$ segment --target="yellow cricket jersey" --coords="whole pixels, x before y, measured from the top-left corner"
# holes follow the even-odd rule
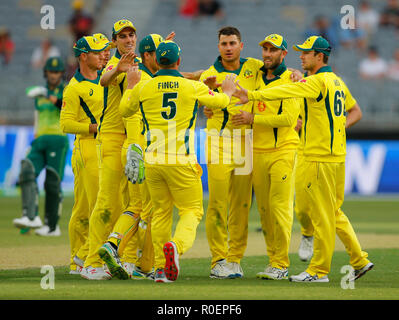
[[[230,100],[226,94],[213,92],[202,82],[185,79],[177,70],[169,70],[161,69],[152,80],[140,81],[133,89],[125,91],[120,106],[120,111],[123,117],[129,117],[140,109],[145,125],[147,133],[146,137],[147,143],[145,158],[146,163],[155,164],[184,164],[196,162],[194,142],[194,132],[197,113],[199,107],[205,105],[211,108],[224,108],[229,104]]]
[[[97,124],[100,118],[103,106],[103,87],[99,84],[100,76],[99,72],[96,80],[85,79],[78,69],[73,77],[65,88],[63,96],[63,102],[60,117],[60,125],[63,132],[74,134],[79,138],[91,137],[95,137],[95,134],[89,133],[89,124]]]
[[[127,118],[122,118],[126,129],[127,140],[126,144],[129,145],[133,143],[137,143],[142,140],[140,136],[145,134],[145,128],[141,113],[139,112]],[[154,76],[148,68],[143,64],[139,62],[139,68],[141,71],[141,79],[140,81],[144,82],[149,80],[153,78]]]
[[[119,112],[119,106],[121,98],[127,86],[126,73],[122,73],[118,75],[108,87],[104,87],[104,104],[102,112],[100,119],[99,130],[97,130],[101,133],[114,133],[125,134],[125,128],[124,123],[122,117]],[[121,55],[118,50],[117,50],[114,56],[113,55],[104,69],[102,75],[109,71],[116,67],[121,57]],[[141,62],[141,59],[137,58],[136,57],[135,62]]]
[[[253,127],[253,148],[254,152],[274,151],[277,149],[296,149],[298,145],[299,141],[298,135],[295,128],[300,110],[299,99],[283,99],[285,100],[261,101],[255,101],[253,113],[255,113]],[[290,76],[292,72],[288,71],[283,61],[272,74],[276,77],[270,80],[266,79],[267,71],[263,66],[257,76],[257,90],[261,90],[278,86],[287,83],[291,83]]]
[[[267,101],[279,99],[294,98],[304,98],[303,130],[304,138],[304,148],[303,153],[307,160],[311,161],[334,162],[344,162],[346,153],[346,132],[345,128],[346,118],[346,106],[353,106],[356,102],[350,93],[347,87],[340,77],[334,74],[329,66],[324,66],[317,71],[316,74],[309,76],[296,83],[285,84],[277,87],[256,91],[248,91],[248,98],[251,100],[265,100]]]
[[[228,74],[236,74],[240,85],[248,90],[252,90],[256,89],[256,80],[259,70],[263,65],[262,61],[252,58],[240,58],[240,66],[237,70],[231,71],[225,69],[222,64],[221,57],[218,57],[215,62],[210,68],[203,72],[200,78],[200,82],[211,76],[216,76],[216,80],[218,83],[222,83]],[[229,120],[231,115],[237,114],[241,110],[252,112],[253,108],[253,102],[250,102],[244,105],[235,106],[239,101],[237,98],[233,97],[229,105],[221,110],[214,110],[212,118],[207,120],[207,128],[208,134],[213,135],[212,131],[215,131],[220,136],[224,135],[231,136],[234,129],[241,129],[240,135],[242,135],[246,132],[244,130],[252,127],[249,125],[244,125],[237,127],[233,126]],[[215,92],[222,92],[220,86]]]

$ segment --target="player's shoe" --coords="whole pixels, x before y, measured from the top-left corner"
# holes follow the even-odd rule
[[[164,271],[166,276],[168,280],[175,281],[178,277],[180,269],[179,262],[179,256],[176,244],[174,242],[170,241],[165,244],[163,249],[166,261],[165,263],[165,267]]]
[[[45,225],[35,230],[35,234],[41,236],[54,237],[61,236],[61,232],[59,226],[57,225],[56,229],[52,231],[51,232],[49,226]]]
[[[76,266],[76,269],[73,270],[72,268],[69,273],[69,274],[74,275],[80,275],[83,269],[81,266]]]
[[[105,271],[103,267],[99,267],[95,268],[91,266],[89,266],[87,267],[82,269],[81,276],[86,279],[89,280],[110,280],[112,277],[110,273],[106,271]]]
[[[113,278],[114,277],[123,280],[129,279],[129,275],[125,269],[123,267],[122,263],[121,263],[117,252],[110,243],[106,242],[99,250],[98,253],[100,257],[106,264]]]
[[[43,226],[42,222],[39,216],[37,216],[32,220],[31,220],[26,216],[22,216],[24,217],[14,219],[13,222],[14,226],[21,229],[26,228],[39,228]]]
[[[288,279],[288,269],[286,268],[279,268],[268,266],[268,268],[267,266],[263,272],[261,272],[257,273],[256,277],[261,279],[272,280],[279,280]]]
[[[134,266],[133,270],[131,274],[131,278],[134,280],[142,280],[146,279],[150,280],[154,280],[154,273],[153,271],[149,272],[146,272],[142,271],[140,267]]]
[[[298,257],[299,255],[300,260],[305,262],[310,260],[312,258],[313,254],[313,236],[306,236],[302,235],[302,236],[298,252]]]
[[[83,269],[84,265],[84,261],[77,256],[75,255],[73,259],[73,261],[76,265],[82,267]]]
[[[159,268],[159,269],[156,270],[154,278],[154,281],[160,283],[167,283],[174,282],[173,280],[169,280],[166,276],[164,269]]]
[[[228,268],[230,269],[230,273],[228,277],[229,278],[242,278],[244,275],[243,271],[239,263],[234,262],[230,262],[229,264],[228,262]]]
[[[230,265],[227,263],[225,259],[221,260],[219,260],[211,270],[210,274],[210,278],[219,279],[227,279],[232,278],[232,270],[230,269]]]
[[[123,267],[129,275],[130,276],[132,275],[135,265],[134,263],[124,262],[123,265]]]
[[[316,274],[313,276],[312,276],[308,273],[306,272],[307,271],[303,272],[298,275],[294,275],[289,277],[289,281],[294,282],[325,282],[323,283],[329,282],[327,275],[324,276],[319,278],[317,274]]]
[[[351,281],[352,280],[356,280],[363,276],[366,272],[370,271],[374,266],[374,264],[370,262],[367,265],[360,269],[354,269],[353,272]]]

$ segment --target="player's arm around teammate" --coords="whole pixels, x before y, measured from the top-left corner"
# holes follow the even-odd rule
[[[296,155],[296,151],[299,141],[295,128],[299,112],[299,103],[298,99],[266,101],[256,101],[253,112],[242,111],[232,117],[233,124],[239,125],[248,124],[253,125],[253,184],[266,243],[267,253],[269,260],[269,264],[264,271],[257,274],[259,278],[279,280],[288,278],[288,268],[290,264],[288,253],[290,244],[293,215],[294,171]],[[258,44],[262,47],[262,55],[264,64],[257,78],[257,87],[261,89],[273,87],[291,82],[291,71],[287,70],[284,61],[287,51],[287,43],[281,35],[271,34]]]
[[[231,120],[232,115],[239,113],[239,109],[252,111],[253,103],[249,103],[239,107],[235,105],[237,101],[234,97],[228,106],[222,109],[214,110],[211,118],[207,120],[207,142],[206,146],[209,193],[209,199],[206,217],[206,233],[212,256],[210,277],[221,279],[243,277],[243,272],[240,263],[247,245],[248,227],[248,217],[252,199],[252,153],[250,125],[234,126]],[[263,62],[252,58],[241,58],[241,52],[244,46],[239,30],[234,27],[225,27],[219,30],[218,39],[218,48],[220,55],[212,66],[201,74],[201,81],[208,84],[211,90],[222,92],[222,88],[214,85],[222,82],[227,75],[234,74],[246,88],[255,89],[256,77]]]
[[[193,145],[193,138],[196,115],[199,107],[205,104],[211,107],[223,107],[229,104],[230,96],[235,86],[232,79],[225,83],[224,89],[227,94],[212,93],[203,83],[184,79],[178,71],[180,51],[179,47],[173,42],[162,42],[157,49],[157,60],[161,68],[156,77],[146,82],[140,82],[132,89],[126,91],[120,105],[120,111],[123,116],[129,116],[140,110],[147,126],[147,148],[145,157],[146,171],[146,176],[153,204],[152,233],[155,257],[155,282],[168,282],[176,280],[179,272],[179,256],[187,251],[192,245],[195,238],[197,226],[203,215],[201,174],[195,156]],[[171,238],[173,204],[178,208],[180,218],[177,224],[175,234]],[[174,126],[176,134],[169,130],[170,126]],[[156,134],[156,140],[151,139]]]
[[[244,89],[238,90],[235,95],[243,102],[253,99],[273,100],[277,98],[283,99],[293,97],[300,97],[305,98],[304,149],[305,165],[307,176],[301,188],[306,191],[306,201],[310,201],[310,210],[309,214],[314,227],[314,253],[307,270],[298,275],[291,276],[289,280],[300,282],[329,282],[328,275],[330,270],[336,234],[341,238],[350,257],[350,264],[354,267],[353,279],[356,280],[372,268],[373,264],[367,259],[368,254],[362,250],[355,233],[348,219],[341,209],[344,197],[346,141],[346,110],[356,105],[356,100],[354,100],[342,79],[336,76],[327,64],[331,49],[328,42],[320,36],[311,36],[303,44],[294,46],[295,50],[301,51],[302,67],[309,72],[309,76],[295,84],[287,84],[277,87],[254,92],[249,92]]]

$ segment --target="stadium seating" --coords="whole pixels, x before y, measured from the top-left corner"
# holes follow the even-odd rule
[[[226,16],[225,20],[219,21],[211,17],[192,19],[180,16],[177,8],[178,0],[148,0],[144,1],[132,0],[94,0],[88,1],[101,22],[97,24],[97,30],[110,36],[113,21],[124,17],[132,19],[138,30],[139,38],[149,33],[158,33],[165,36],[173,29],[176,33],[176,40],[182,48],[182,70],[189,71],[206,68],[213,63],[218,54],[217,45],[217,30],[224,25],[235,25],[242,32],[244,44],[243,56],[262,57],[258,42],[270,33],[280,33],[286,37],[290,49],[292,44],[303,42],[305,30],[310,27],[316,14],[324,14],[336,23],[340,18],[340,8],[349,2],[345,0],[327,1],[309,0],[283,1],[265,0],[221,0]],[[33,48],[39,43],[34,26],[40,21],[39,9],[41,0],[33,1],[19,0],[6,5],[0,1],[0,12],[4,12],[5,20],[2,24],[15,26],[11,33],[16,44],[16,52],[13,63],[7,67],[0,66],[0,72],[8,75],[0,77],[0,93],[4,98],[0,103],[0,120],[13,123],[32,122],[31,108],[31,102],[22,94],[27,86],[35,84],[42,79],[40,73],[31,73],[29,67],[30,59]],[[353,49],[347,50],[340,48],[332,53],[330,63],[336,72],[345,80],[364,111],[364,119],[352,130],[376,129],[380,130],[397,128],[399,121],[399,100],[398,83],[389,80],[377,81],[368,81],[360,80],[358,74],[359,60],[365,56]],[[71,13],[70,3],[61,1],[56,4],[57,10],[56,17],[57,31],[56,43],[66,57],[71,44],[65,26]],[[398,38],[392,29],[378,31],[371,40],[372,44],[377,46],[382,57],[387,60],[391,59]],[[298,54],[291,49],[285,61],[288,66],[300,69]],[[370,0],[371,5],[379,12],[384,5],[384,1]],[[200,112],[199,126],[203,126],[205,122]],[[18,25],[14,23],[13,12],[17,12]],[[360,0],[350,2],[356,8]]]

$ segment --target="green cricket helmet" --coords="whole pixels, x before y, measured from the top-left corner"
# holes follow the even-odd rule
[[[44,71],[63,72],[65,71],[65,67],[64,63],[60,57],[50,57],[46,62],[44,66]]]

